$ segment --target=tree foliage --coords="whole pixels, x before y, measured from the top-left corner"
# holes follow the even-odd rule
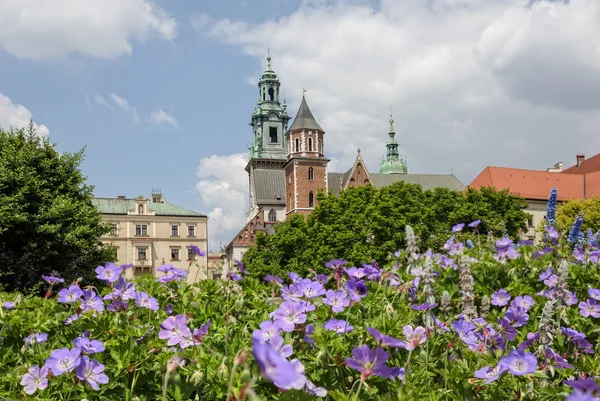
[[[85,183],[85,177],[79,168],[83,158],[83,150],[73,154],[58,152],[48,139],[37,137],[32,123],[27,131],[23,129],[6,131],[0,128],[0,283],[10,289],[30,289],[41,280],[41,275],[56,271],[68,279],[82,276],[89,277],[96,265],[112,259],[112,251],[99,242],[99,237],[110,229],[101,222],[101,215],[92,202],[92,187]]]
[[[556,221],[555,225],[558,232],[568,232],[578,215],[583,214],[584,220],[582,228],[585,233],[589,227],[596,234],[600,229],[600,197],[593,198],[570,200],[559,205],[557,209]]]
[[[276,226],[275,234],[268,236],[258,234],[256,248],[250,248],[244,258],[244,262],[251,274],[262,277],[266,274],[283,274],[289,270],[304,273],[310,269],[322,271],[324,262],[336,258],[341,258],[356,264],[373,259],[383,264],[388,256],[404,246],[405,225],[411,225],[419,237],[422,249],[439,249],[445,241],[447,232],[454,224],[482,220],[477,230],[483,234],[490,231],[495,235],[507,234],[513,237],[526,228],[526,202],[522,199],[509,194],[506,190],[499,191],[493,188],[469,189],[463,193],[443,188],[423,191],[420,185],[400,183],[378,189],[369,185],[345,190],[336,196],[318,193],[318,205],[306,219],[297,215]]]

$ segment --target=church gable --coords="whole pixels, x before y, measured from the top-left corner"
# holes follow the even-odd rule
[[[344,176],[343,189],[350,187],[354,187],[366,185],[371,183],[372,181],[366,166],[360,154],[360,150],[358,150],[357,156],[353,166]]]

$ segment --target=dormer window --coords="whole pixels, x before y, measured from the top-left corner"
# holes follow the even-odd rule
[[[144,215],[144,208],[142,204],[141,203],[138,207],[138,214],[142,215],[143,213]]]

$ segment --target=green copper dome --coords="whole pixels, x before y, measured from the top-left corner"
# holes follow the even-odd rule
[[[390,108],[390,121],[389,139],[386,145],[387,152],[385,157],[381,159],[380,170],[381,174],[407,174],[407,166],[405,158],[399,154],[397,141],[395,139],[395,131],[393,125],[394,120],[393,120],[391,112],[391,105]]]

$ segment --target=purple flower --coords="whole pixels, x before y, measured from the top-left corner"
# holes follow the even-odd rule
[[[346,268],[344,269],[349,277],[354,279],[358,279],[359,280],[367,276],[367,275],[364,268],[350,267],[351,268]]]
[[[48,276],[42,275],[42,278],[48,283],[52,285],[58,283],[64,283],[64,279],[60,278],[61,277]]]
[[[118,280],[122,272],[122,268],[111,262],[106,262],[105,267],[99,265],[95,270],[98,279],[111,283]]]
[[[547,226],[546,225],[545,230],[548,236],[551,240],[557,240],[559,237],[559,235],[556,229],[552,226]]]
[[[338,334],[345,334],[343,333],[348,332],[353,331],[354,327],[350,325],[347,321],[335,319],[330,319],[325,323],[323,327],[327,330],[331,331],[335,331]]]
[[[584,378],[578,377],[578,380],[565,380],[563,383],[569,386],[575,390],[578,390],[582,392],[591,393],[596,392],[600,392],[600,386],[596,382],[596,381],[590,378]]]
[[[263,376],[274,384],[280,389],[288,390],[289,389],[301,389],[305,386],[306,378],[303,373],[304,368],[298,360],[288,361],[276,350],[272,348],[269,344],[261,343],[256,340],[253,344],[253,354]]]
[[[26,345],[31,345],[40,344],[46,342],[48,337],[47,333],[34,333],[22,339]]]
[[[374,337],[375,341],[377,345],[382,347],[403,348],[407,347],[405,342],[396,338],[385,335],[376,329],[371,327],[367,327],[366,329],[369,334]]]
[[[299,300],[303,295],[303,293],[298,290],[296,286],[292,284],[292,285],[289,286],[283,285],[281,289],[281,298],[287,301],[294,300]]]
[[[539,279],[539,281],[543,281],[547,279],[553,274],[554,270],[552,267],[549,267],[545,272],[540,274]]]
[[[106,309],[112,312],[119,312],[117,311],[123,312],[127,309],[128,305],[128,303],[121,300],[122,299],[117,299],[112,302],[113,303],[106,305]]]
[[[452,227],[452,232],[460,232],[464,228],[465,224],[466,223],[458,223]]]
[[[438,306],[438,303],[432,303],[434,304],[426,303],[422,303],[424,304],[416,305],[411,305],[410,308],[414,310],[421,311],[427,311],[433,309]]]
[[[347,264],[348,264],[348,261],[340,259],[334,259],[330,261],[325,263],[325,267],[335,270],[335,269],[342,268]]]
[[[139,307],[146,308],[150,310],[157,311],[159,308],[158,302],[155,298],[151,297],[146,293],[141,291],[137,291],[135,294],[135,302]]]
[[[511,323],[515,327],[520,327],[524,325],[528,321],[529,317],[527,310],[521,307],[515,306],[510,306],[508,310],[506,311],[505,316]]]
[[[511,296],[508,292],[508,291],[504,289],[500,289],[492,294],[492,299],[491,301],[492,305],[499,306],[505,306],[511,298]]]
[[[589,287],[588,292],[589,297],[597,301],[600,301],[600,290],[598,289],[590,288]]]
[[[583,302],[579,303],[580,312],[580,316],[587,317],[591,316],[595,318],[600,318],[600,304],[597,304],[596,300],[594,299],[589,299],[585,302]]]
[[[511,302],[510,306],[515,306],[520,307],[526,310],[526,311],[536,304],[532,297],[528,295],[524,295],[526,296],[518,296]]]
[[[203,337],[207,335],[211,326],[211,321],[212,320],[208,319],[207,323],[200,326],[200,328],[194,330],[192,336],[195,341],[199,343],[201,342]]]
[[[315,329],[313,325],[311,324],[307,324],[304,329],[305,331],[303,338],[304,341],[309,344],[316,348],[314,340],[310,335],[314,333]]]
[[[574,390],[568,397],[565,401],[596,401],[598,400],[592,393],[584,392],[580,390]]]
[[[80,319],[81,315],[82,314],[76,313],[66,319],[64,323],[64,325],[69,325],[75,321]]]
[[[287,344],[284,345],[284,341],[283,337],[279,336],[272,337],[269,343],[273,349],[277,351],[284,358],[286,358],[292,355],[293,351],[293,347],[291,345]]]
[[[161,329],[158,335],[160,339],[168,340],[167,345],[171,346],[179,344],[181,348],[189,347],[192,336],[191,330],[187,326],[187,319],[185,315],[180,314],[175,317],[171,316],[169,317],[160,324]]]
[[[316,279],[320,284],[324,285],[329,281],[330,277],[330,275],[324,274],[317,274]]]
[[[54,376],[58,376],[66,372],[70,372],[76,368],[80,361],[80,356],[81,352],[79,348],[74,348],[70,350],[67,348],[61,348],[63,349],[54,350],[46,361],[44,366],[50,368]]]
[[[66,288],[61,289],[58,294],[58,303],[73,303],[79,300],[84,293],[78,285],[72,284],[74,285],[70,285],[68,289]]]
[[[350,280],[343,286],[348,292],[351,299],[358,302],[367,295],[367,288],[363,281],[355,280]]]
[[[333,312],[340,312],[344,310],[344,307],[349,306],[350,302],[345,291],[343,290],[333,291],[335,290],[327,290],[326,294],[326,298],[323,298],[323,303],[331,306]]]
[[[73,341],[76,347],[86,354],[92,354],[101,352],[105,350],[105,348],[102,343],[98,340],[91,340],[85,336],[83,337],[79,337],[74,339]]]
[[[293,272],[289,272],[285,274],[290,278],[293,284],[294,283],[299,280],[299,275],[297,273]]]
[[[271,338],[279,335],[280,331],[280,325],[278,321],[274,321],[268,320],[260,323],[260,329],[254,330],[253,334],[253,338],[261,342],[268,342]]]
[[[91,311],[103,312],[104,308],[104,304],[102,299],[93,289],[83,290],[83,300],[81,304],[81,308],[83,313]]]
[[[95,390],[99,390],[99,384],[107,384],[109,381],[108,375],[104,374],[104,366],[96,360],[91,360],[86,356],[81,357],[81,362],[77,368],[76,372],[76,376],[83,382],[87,382],[90,387]]]
[[[557,285],[558,283],[558,276],[554,274],[553,274],[548,277],[548,278],[544,280],[544,284],[549,287],[553,287]]]
[[[362,345],[353,349],[352,354],[354,358],[346,358],[345,361],[348,367],[361,372],[361,379],[364,379],[372,375],[376,375],[388,379],[392,372],[391,368],[386,365],[389,355],[384,349],[377,347],[372,349],[367,345]]]
[[[280,326],[283,331],[290,332],[294,330],[296,324],[300,324],[306,322],[306,315],[304,312],[304,307],[301,303],[293,301],[284,301],[279,307],[273,314],[276,321],[278,321]]]
[[[243,264],[241,261],[234,259],[234,263],[237,265],[238,269],[242,274],[246,274],[247,275],[248,273]]]
[[[532,373],[537,369],[537,358],[532,354],[524,351],[518,350],[512,350],[508,356],[505,356],[500,359],[499,364],[500,365],[508,370],[512,375],[516,376],[520,376]]]
[[[326,397],[327,395],[327,391],[326,389],[322,387],[318,387],[308,380],[307,379],[305,387],[305,390],[307,394],[319,397]]]
[[[229,279],[233,281],[240,281],[244,278],[238,274],[234,273],[229,273],[225,276]]]
[[[474,377],[482,379],[486,379],[485,383],[487,384],[492,382],[496,380],[504,373],[509,369],[499,364],[495,367],[486,366],[474,372]]]
[[[190,248],[197,256],[206,256],[206,253],[204,251],[200,250],[198,246],[194,245],[191,245]]]
[[[108,294],[104,296],[104,300],[113,300],[117,299],[126,300],[135,298],[135,289],[133,283],[125,281],[125,278],[119,278],[117,282],[114,285],[112,293]]]
[[[498,320],[498,333],[502,335],[505,339],[509,341],[513,341],[516,337],[516,330],[511,324],[509,319],[505,317],[504,317]]]
[[[4,306],[5,309],[10,310],[14,308],[15,307],[15,303],[10,301],[8,302],[4,302],[3,306]]]
[[[403,332],[405,337],[407,341],[405,348],[410,351],[420,344],[424,343],[427,339],[425,333],[426,331],[424,327],[418,326],[414,328],[410,325],[405,325],[403,328]]]
[[[46,389],[48,385],[48,381],[47,376],[49,372],[49,368],[43,367],[40,369],[38,365],[34,365],[29,368],[27,373],[22,376],[20,383],[24,388],[24,392],[29,395],[34,394],[38,389],[42,390]]]
[[[282,284],[283,283],[283,279],[280,277],[276,275],[267,275],[266,277],[265,275],[264,281],[269,282],[274,282]]]
[[[468,227],[473,228],[475,228],[479,226],[481,222],[481,220],[476,220],[468,224]]]
[[[303,279],[294,284],[299,291],[307,298],[314,298],[322,295],[326,292],[323,286],[320,282],[313,281],[309,279]]]

